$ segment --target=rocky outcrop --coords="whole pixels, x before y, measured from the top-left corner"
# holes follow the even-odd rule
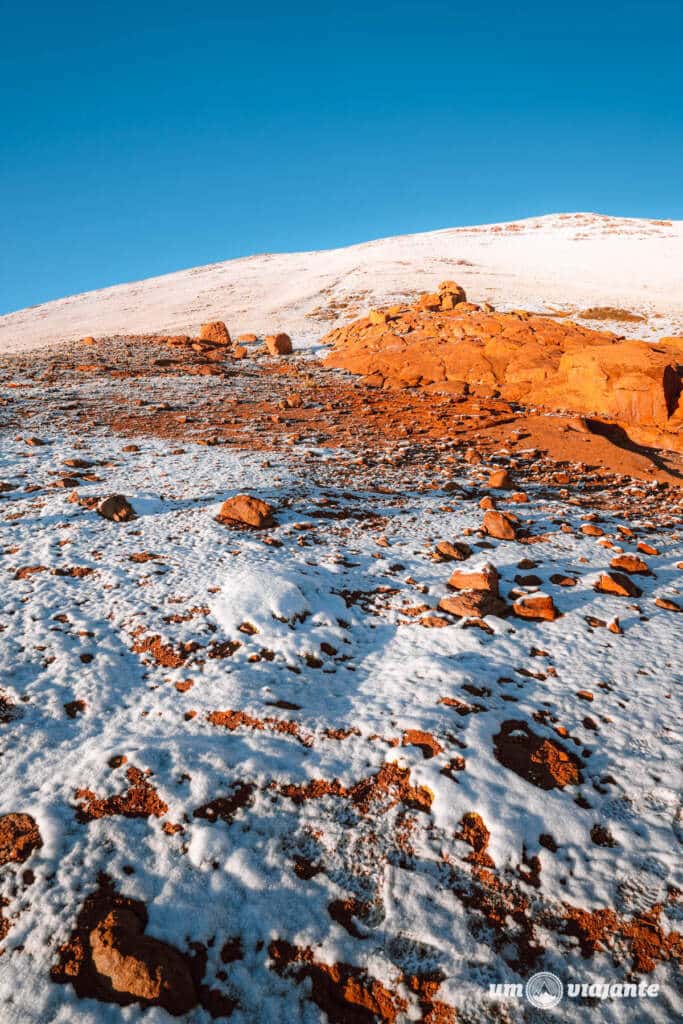
[[[622,338],[610,332],[590,330],[572,322],[521,311],[501,313],[465,301],[451,281],[436,294],[423,296],[414,304],[380,311],[329,333],[324,341],[333,347],[325,362],[328,366],[346,369],[388,386],[426,387],[460,393],[473,388],[501,395],[507,401],[599,417],[625,427],[634,440],[683,450],[683,403],[681,399],[683,371],[683,339],[668,336],[656,344]]]

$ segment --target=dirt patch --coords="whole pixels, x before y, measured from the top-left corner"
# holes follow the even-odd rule
[[[534,785],[542,789],[563,788],[567,785],[575,785],[581,782],[580,760],[556,741],[539,736],[532,731],[524,720],[509,720],[502,723],[500,732],[493,737],[494,755],[500,763]]]
[[[110,816],[121,815],[128,818],[138,818],[161,817],[167,812],[168,807],[148,780],[144,772],[132,765],[127,769],[126,776],[130,784],[124,793],[102,798],[97,796],[93,791],[86,789],[76,790],[75,798],[80,801],[76,813],[77,820],[84,823]]]
[[[278,974],[291,977],[298,983],[308,979],[310,986],[311,998],[333,1024],[397,1024],[399,1017],[407,1008],[407,1001],[388,989],[365,970],[345,963],[326,964],[315,960],[313,952],[309,947],[298,947],[282,940],[274,940],[268,948],[273,964],[273,968]]]

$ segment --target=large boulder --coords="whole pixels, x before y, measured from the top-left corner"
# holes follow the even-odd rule
[[[238,494],[224,502],[217,518],[222,524],[260,529],[266,528],[276,525],[273,516],[273,508],[265,501],[246,494]]]
[[[231,345],[231,339],[225,323],[221,321],[216,321],[201,325],[199,336],[200,340],[209,342],[220,345],[227,346]]]

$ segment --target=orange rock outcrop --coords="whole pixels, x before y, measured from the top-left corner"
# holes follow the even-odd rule
[[[377,385],[423,387],[460,393],[473,388],[500,395],[507,401],[601,418],[623,426],[634,441],[683,451],[683,339],[669,337],[656,344],[622,338],[612,333],[587,329],[563,318],[561,322],[544,315],[518,311],[502,313],[465,301],[463,291],[447,281],[438,293],[422,296],[414,305],[394,307],[332,331],[324,340],[333,348],[325,361],[326,365],[364,375]]]

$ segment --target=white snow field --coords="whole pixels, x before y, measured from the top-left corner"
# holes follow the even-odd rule
[[[638,578],[644,594],[639,601],[594,592],[593,585],[616,551],[636,549],[616,531],[622,519],[606,513],[602,526],[613,547],[578,531],[581,511],[529,488],[530,504],[516,507],[533,534],[547,536],[533,545],[496,541],[464,563],[467,569],[494,562],[505,594],[513,587],[519,560],[531,556],[564,615],[546,624],[488,617],[489,629],[421,628],[409,609],[439,601],[452,567],[429,559],[435,538],[461,538],[482,521],[478,504],[417,489],[431,477],[414,474],[415,491],[374,490],[368,474],[353,493],[333,483],[345,459],[300,447],[296,459],[193,447],[176,455],[164,441],[135,439],[140,451],[126,457],[126,439],[97,434],[83,441],[55,434],[28,459],[22,441],[4,443],[0,475],[13,483],[0,564],[4,598],[0,619],[2,694],[12,707],[2,733],[0,813],[22,811],[35,817],[43,842],[27,863],[35,877],[24,886],[10,864],[0,880],[10,927],[0,959],[0,1013],[3,1024],[155,1022],[170,1020],[166,1011],[77,999],[71,985],[52,983],[49,973],[85,899],[104,870],[122,894],[146,902],[150,934],[186,951],[196,941],[209,949],[205,981],[236,1000],[233,1024],[322,1024],[328,1019],[302,984],[274,972],[268,950],[276,938],[313,950],[317,961],[351,963],[408,997],[398,1023],[424,1019],[399,979],[417,970],[438,971],[440,997],[468,1022],[551,1020],[525,1003],[507,1002],[504,1017],[493,1016],[487,985],[527,980],[516,963],[525,930],[509,918],[509,942],[495,946],[496,932],[467,912],[469,846],[455,837],[463,814],[479,813],[491,834],[488,850],[502,876],[516,877],[525,856],[541,855],[541,888],[526,887],[542,952],[537,966],[576,982],[622,982],[631,975],[628,945],[584,959],[576,939],[550,923],[563,907],[612,908],[629,920],[659,904],[665,933],[681,928],[681,914],[668,894],[680,885],[681,721],[676,692],[683,649],[683,616],[654,606],[657,595],[675,597],[683,546],[671,534],[632,520],[627,524],[660,553],[647,559],[656,576]],[[561,722],[583,764],[581,784],[545,791],[505,768],[493,756],[493,738],[508,720],[521,720],[548,737]],[[283,795],[281,787],[337,778],[347,789],[393,763],[410,770],[410,785],[427,787],[433,798],[428,814],[390,801],[366,814],[333,794],[299,804]],[[644,977],[659,985],[659,997],[640,1000],[565,1000],[558,1019],[581,1022],[674,1021],[683,1010],[672,960]],[[106,469],[108,490],[127,494],[140,517],[127,525],[108,522],[48,487],[56,465],[73,456],[98,459]],[[126,792],[128,766],[142,769],[168,809],[159,816],[78,821],[79,789],[104,797]],[[214,520],[223,498],[241,489],[259,494],[278,508],[273,547],[260,535],[226,529]],[[156,636],[172,652],[191,640],[200,646],[183,665],[167,667],[134,650],[137,640]],[[252,797],[223,820],[194,814],[197,809],[247,783]],[[352,898],[371,908],[352,935],[327,913],[332,901]],[[230,729],[209,722],[209,713],[231,708],[266,722],[262,729],[245,720]],[[440,745],[436,755],[400,740],[409,729],[427,731]],[[223,968],[219,951],[238,936],[243,957]],[[577,586],[559,591],[546,581],[555,573],[575,575]],[[609,623],[618,614],[624,634],[589,627],[590,615]],[[210,1014],[199,1005],[182,1018],[188,1024],[209,1024]],[[314,877],[296,875],[297,857],[320,866]],[[240,641],[234,654],[212,657],[211,646]],[[595,845],[590,832],[599,824],[613,845]],[[53,573],[75,565],[92,571],[80,578]],[[84,712],[69,718],[64,705],[84,700]],[[553,836],[555,854],[538,846],[542,833]],[[277,729],[277,722],[296,722],[293,733]],[[24,565],[45,567],[21,578]]]
[[[19,351],[89,335],[156,333],[193,333],[205,320],[220,319],[228,322],[232,334],[286,330],[301,342],[314,341],[330,328],[335,315],[345,320],[364,309],[421,290],[431,290],[443,279],[457,279],[476,302],[487,300],[502,308],[579,310],[594,305],[631,309],[648,316],[644,323],[627,324],[629,336],[653,337],[683,332],[683,222],[626,219],[589,214],[558,214],[503,224],[458,228],[378,240],[331,251],[256,255],[72,296],[0,317],[0,352]]]

